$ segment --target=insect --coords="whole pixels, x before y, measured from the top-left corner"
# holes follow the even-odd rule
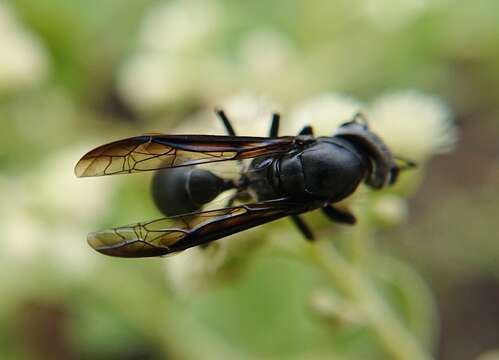
[[[217,113],[228,132],[228,136],[208,135],[142,135],[117,141],[95,148],[81,158],[75,168],[76,176],[81,177],[134,173],[159,170],[154,177],[153,195],[156,203],[166,217],[156,220],[90,233],[87,240],[91,247],[103,254],[121,257],[150,257],[175,253],[197,245],[202,245],[232,234],[288,216],[307,239],[313,240],[313,233],[299,215],[319,208],[326,216],[337,223],[354,224],[357,219],[349,212],[334,205],[353,193],[362,182],[376,190],[395,183],[401,170],[415,166],[413,162],[395,157],[379,137],[370,130],[363,114],[356,114],[353,119],[341,125],[333,136],[314,137],[312,126],[305,126],[297,136],[278,136],[280,114],[273,114],[269,137],[254,137],[236,136],[230,121],[221,109]],[[224,178],[198,165],[224,161],[236,161],[242,164],[246,160],[247,165],[236,178]],[[223,208],[203,211],[203,206],[221,194],[230,191],[232,194]]]

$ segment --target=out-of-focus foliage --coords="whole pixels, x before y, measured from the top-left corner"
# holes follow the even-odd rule
[[[446,359],[490,358],[499,347],[497,214],[499,83],[499,2],[492,0],[469,2],[453,0],[259,1],[199,0],[113,0],[101,1],[13,0],[0,2],[0,282],[0,357],[21,359],[84,358],[170,358],[381,359],[430,354]],[[396,187],[378,194],[361,189],[348,204],[361,220],[352,230],[331,224],[315,213],[306,216],[323,240],[318,246],[305,243],[286,219],[221,241],[204,253],[198,249],[167,259],[128,260],[107,258],[94,253],[84,242],[87,231],[158,217],[149,196],[149,175],[76,180],[71,169],[81,153],[104,142],[146,131],[212,133],[224,131],[210,112],[215,105],[225,105],[240,134],[265,135],[270,111],[282,111],[282,133],[294,134],[307,121],[326,136],[357,110],[365,110],[375,128],[398,153],[421,162],[419,170],[404,174]],[[428,162],[431,156],[450,149],[457,136],[451,122],[452,114],[458,119],[460,141],[455,152]],[[436,296],[436,309],[427,282]]]

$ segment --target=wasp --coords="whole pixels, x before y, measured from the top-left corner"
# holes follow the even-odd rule
[[[369,129],[367,121],[360,112],[339,127],[334,135],[314,137],[312,126],[305,126],[297,136],[278,136],[280,117],[277,113],[273,114],[268,137],[237,136],[224,110],[216,110],[229,135],[142,135],[121,140],[97,147],[86,154],[76,163],[75,172],[78,177],[100,176],[151,171],[157,171],[153,179],[153,198],[165,217],[160,219],[89,233],[87,240],[90,246],[102,254],[121,257],[144,257],[161,256],[179,252],[194,246],[205,245],[217,239],[288,216],[308,240],[314,239],[312,231],[299,215],[319,208],[333,222],[353,225],[356,221],[354,214],[335,205],[353,193],[362,182],[372,189],[381,189],[395,183],[401,170],[415,166],[413,162],[395,157],[382,140]],[[224,178],[199,165],[226,161],[246,162],[235,178]],[[203,210],[206,204],[229,190],[232,194],[223,207],[213,210]]]

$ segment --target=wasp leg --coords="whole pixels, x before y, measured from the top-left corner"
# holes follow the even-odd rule
[[[296,215],[291,215],[290,217],[293,222],[297,227],[298,229],[308,241],[312,241],[314,240],[314,236],[312,232],[308,226],[300,216]]]
[[[238,201],[238,200],[243,202],[252,200],[250,194],[246,191],[237,191],[229,197],[225,206],[228,207],[230,207],[234,206],[235,202]]]
[[[322,209],[323,213],[330,219],[334,221],[339,223],[352,225],[356,223],[356,219],[355,216],[348,211],[338,209],[330,205],[328,205],[323,208]]]
[[[222,122],[229,136],[236,136],[235,130],[234,129],[231,124],[231,123],[223,109],[216,109],[215,112],[218,117]],[[237,162],[242,170],[243,167],[243,163],[240,159]]]
[[[277,113],[273,113],[272,118],[271,127],[269,133],[269,137],[276,137],[278,136],[280,120],[280,115]]]
[[[298,135],[314,135],[313,129],[312,126],[308,125],[305,125],[301,130]]]
[[[222,109],[219,109],[215,110],[215,112],[216,114],[222,122],[229,136],[236,136],[236,134],[233,127],[232,126],[230,121],[225,113]]]

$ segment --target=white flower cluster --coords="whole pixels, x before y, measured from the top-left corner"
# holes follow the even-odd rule
[[[38,257],[43,256],[44,259],[51,259],[51,266],[57,268],[69,274],[84,275],[90,267],[92,258],[88,256],[90,251],[84,239],[88,230],[102,214],[108,203],[111,192],[109,188],[110,183],[102,179],[80,182],[71,171],[76,160],[86,147],[78,147],[48,158],[44,165],[44,172],[40,174],[33,173],[22,177],[8,177],[0,178],[0,195],[2,199],[0,206],[0,260],[5,264],[14,266],[27,265],[36,262]]]
[[[368,117],[374,131],[379,133],[390,148],[397,154],[418,161],[424,160],[435,154],[451,151],[457,139],[457,132],[452,120],[451,115],[447,108],[438,98],[412,91],[403,92],[386,94],[375,100],[369,108]]]
[[[364,105],[359,101],[344,95],[333,93],[325,93],[307,100],[296,106],[290,111],[289,118],[283,120],[283,131],[288,135],[294,135],[298,133],[300,129],[307,125],[312,125],[316,133],[323,136],[332,135],[337,127],[347,121],[353,118],[356,113],[360,111],[364,111]]]
[[[292,134],[300,128],[307,124],[313,125],[318,135],[332,135],[338,125],[351,119],[356,112],[363,112],[368,119],[371,130],[379,134],[396,155],[416,161],[424,160],[432,155],[452,150],[457,138],[457,132],[453,124],[450,113],[447,108],[438,98],[413,91],[402,91],[382,95],[366,106],[355,99],[332,93],[324,94],[307,101],[294,108],[290,115],[290,123],[286,120],[283,125],[290,128]]]
[[[389,30],[396,30],[410,23],[416,19],[426,11],[427,11],[431,4],[431,1],[427,0],[365,0],[361,5],[365,16],[375,25],[382,29]]]
[[[118,89],[125,100],[137,110],[152,110],[173,104],[178,101],[190,96],[200,84],[200,80],[208,69],[201,69],[197,64],[201,63],[208,67],[209,61],[199,61],[199,57],[205,57],[203,49],[209,42],[217,26],[220,15],[220,8],[216,0],[203,1],[197,0],[188,0],[184,1],[163,2],[151,8],[143,20],[139,36],[140,44],[138,51],[123,66],[118,78]]]
[[[223,36],[223,26],[227,21],[218,0],[175,0],[171,2],[161,2],[150,10],[143,20],[139,34],[140,43],[135,53],[123,65],[118,75],[118,90],[127,103],[137,110],[144,112],[152,112],[194,100],[201,100],[208,103],[229,95],[236,89],[246,89],[251,92],[262,92],[276,94],[281,98],[290,98],[304,87],[303,78],[310,78],[302,73],[306,66],[298,66],[298,55],[292,43],[281,33],[270,29],[253,31],[242,35],[232,52],[227,50],[218,42]]]
[[[39,40],[31,33],[19,24],[10,10],[4,3],[0,3],[0,93],[10,92],[30,87],[39,83],[45,79],[49,70],[49,64],[47,52]]]

